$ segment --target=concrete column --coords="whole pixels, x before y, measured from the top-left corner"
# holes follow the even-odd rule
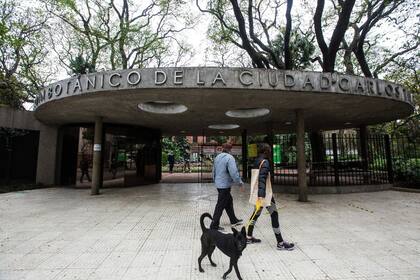
[[[41,125],[39,143],[38,151],[37,168],[36,180],[37,184],[52,185],[56,183],[56,163],[57,149],[58,131],[57,127],[53,126]]]
[[[242,176],[245,181],[246,180],[248,179],[248,155],[247,130],[243,130],[242,133],[242,171],[243,169]]]
[[[304,143],[305,139],[304,116],[304,111],[301,109],[296,109],[295,113],[296,115],[296,124],[297,144],[296,142],[297,150],[297,157],[298,179],[298,190],[299,196],[298,200],[302,202],[308,202],[307,195],[308,191],[306,177],[306,169],[305,150]]]
[[[159,182],[162,178],[162,134],[160,130],[157,134],[157,141],[158,145],[157,152],[157,168],[156,173],[157,171],[156,177],[156,181]]]
[[[102,148],[103,126],[103,121],[102,117],[96,117],[95,122],[94,145],[93,161],[92,176],[91,195],[98,195],[101,184],[102,178],[102,154],[103,146]]]

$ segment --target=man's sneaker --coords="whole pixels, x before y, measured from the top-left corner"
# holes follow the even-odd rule
[[[285,241],[281,242],[280,241],[277,245],[277,249],[280,250],[287,250],[289,251],[294,250],[294,243],[289,243]]]
[[[261,241],[262,240],[253,237],[249,238],[247,236],[247,244],[260,243]]]
[[[232,227],[242,225],[243,223],[243,219],[238,219],[236,222],[231,224]]]

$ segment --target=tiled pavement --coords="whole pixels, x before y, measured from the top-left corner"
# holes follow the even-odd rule
[[[92,280],[125,279],[219,279],[228,266],[228,258],[216,249],[214,259],[218,267],[211,267],[207,259],[203,261],[205,273],[198,272],[197,260],[200,250],[200,238],[199,215],[206,210],[212,212],[217,196],[212,184],[161,184],[152,186],[120,189],[105,189],[101,196],[89,196],[89,190],[57,188],[0,194],[0,279],[10,280],[19,279],[87,279]],[[374,193],[310,196],[311,202],[303,204],[296,201],[295,196],[277,194],[282,230],[286,238],[297,243],[297,250],[290,252],[276,251],[268,214],[263,214],[257,223],[255,234],[263,240],[262,244],[248,246],[239,262],[240,270],[244,279],[360,279],[369,280],[420,279],[420,194],[387,191]],[[244,218],[251,214],[251,208],[247,201],[247,194],[234,189],[233,193],[237,215]],[[228,279],[237,279],[233,271]],[[222,223],[227,224],[225,215]]]

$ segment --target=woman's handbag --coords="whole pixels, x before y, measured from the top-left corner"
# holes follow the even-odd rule
[[[261,167],[265,160],[262,160],[260,164],[258,169],[252,169],[251,172],[251,181],[250,188],[251,186],[250,194],[249,203],[256,205],[258,197],[258,182],[259,174]],[[271,201],[273,193],[272,191],[271,178],[270,173],[268,173],[266,181],[266,195],[263,201],[263,207],[267,207],[267,206],[271,205]]]

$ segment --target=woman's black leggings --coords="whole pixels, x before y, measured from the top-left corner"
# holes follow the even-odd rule
[[[277,242],[282,242],[283,240],[280,229],[278,213],[274,197],[272,197],[271,204],[271,205],[266,207],[266,208],[270,214],[272,226]],[[257,220],[261,214],[263,207],[261,207],[258,209],[255,207],[252,215],[248,223],[247,231],[247,235],[249,236],[253,236],[253,232],[255,224]]]

